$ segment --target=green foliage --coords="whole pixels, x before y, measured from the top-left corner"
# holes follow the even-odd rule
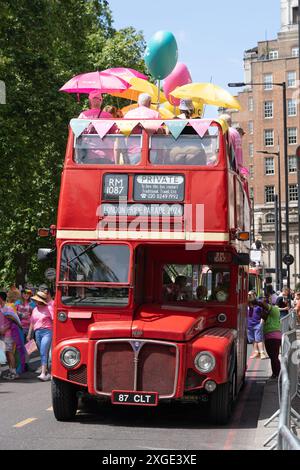
[[[57,92],[59,88],[73,76],[79,73],[119,66],[132,67],[144,72],[143,54],[145,47],[143,35],[132,28],[116,31],[113,27],[113,21],[108,2],[103,0],[2,0],[0,15],[0,79],[6,83],[6,105],[0,105],[0,162],[1,166],[0,183],[0,285],[12,282],[23,283],[25,273],[32,282],[42,282],[45,266],[36,261],[37,248],[45,245],[45,240],[38,240],[37,229],[55,224],[60,184],[69,120],[80,113],[82,105],[76,101],[76,96]]]

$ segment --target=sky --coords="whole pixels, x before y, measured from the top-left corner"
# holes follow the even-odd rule
[[[185,1],[175,0],[109,0],[110,7],[113,13],[114,27],[118,29],[129,26],[142,31],[147,42],[158,30],[164,30],[172,32],[177,40],[179,55],[179,61],[187,65],[192,76],[193,82],[212,82],[225,88],[229,82],[244,81],[243,66],[243,57],[244,51],[256,46],[258,41],[275,39],[280,28],[280,0],[251,0],[246,3],[239,0],[189,0]],[[237,89],[229,89],[233,93],[237,93]]]

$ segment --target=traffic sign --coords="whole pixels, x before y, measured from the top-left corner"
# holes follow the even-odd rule
[[[56,272],[55,268],[50,268],[46,269],[46,270],[44,274],[46,279],[51,280],[55,280],[56,276]]]
[[[288,266],[293,265],[295,261],[294,257],[290,254],[286,254],[283,258],[283,262]]]

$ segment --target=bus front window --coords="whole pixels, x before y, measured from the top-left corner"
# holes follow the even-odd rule
[[[105,305],[110,306],[127,305],[129,296],[129,275],[130,253],[129,247],[125,245],[114,245],[104,244],[98,245],[68,244],[63,246],[60,267],[60,280],[62,287],[62,302],[66,305],[97,306],[101,306]],[[102,283],[106,285],[95,285]]]
[[[197,166],[216,166],[219,161],[219,142],[218,127],[211,127],[202,139],[199,135],[186,135],[182,134],[176,141],[171,135],[153,135],[150,144],[150,163],[157,165],[179,165],[188,166],[192,165]]]
[[[109,165],[136,165],[140,163],[142,151],[142,136],[139,134],[133,135],[126,137],[122,135],[114,134],[108,135],[101,139],[99,135],[95,133],[90,134],[83,134],[76,139],[75,146],[74,160],[78,164]]]

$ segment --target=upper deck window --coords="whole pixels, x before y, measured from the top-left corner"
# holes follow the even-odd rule
[[[190,165],[201,166],[216,166],[219,161],[219,144],[218,127],[211,127],[204,137],[202,138],[197,135],[186,135],[182,134],[176,141],[171,135],[153,135],[150,141],[150,162],[154,165],[181,165],[186,166]]]
[[[109,165],[136,165],[140,163],[142,151],[142,138],[141,134],[134,135],[134,134],[129,137],[117,134],[109,134],[102,139],[98,134],[83,134],[76,139],[75,146],[74,160],[78,164]]]

